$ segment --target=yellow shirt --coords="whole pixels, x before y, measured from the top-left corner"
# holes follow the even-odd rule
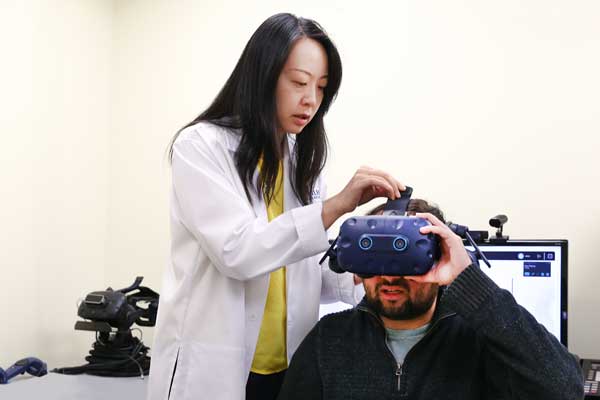
[[[287,369],[286,330],[286,283],[285,266],[270,273],[269,288],[258,340],[251,369],[252,372],[262,374],[273,374]],[[283,193],[283,167],[280,162],[277,175],[273,199],[267,205],[268,220],[271,221],[282,213],[284,204]],[[261,164],[259,161],[259,169]]]

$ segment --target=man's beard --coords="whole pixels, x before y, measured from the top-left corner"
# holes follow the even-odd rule
[[[439,285],[435,284],[419,287],[416,292],[411,293],[411,289],[407,281],[403,278],[393,279],[393,280],[379,283],[375,288],[375,293],[367,293],[366,298],[369,305],[377,314],[391,320],[410,320],[422,316],[430,310],[437,297]],[[388,302],[385,307],[379,297],[379,292],[380,286],[385,283],[387,285],[401,286],[408,293],[404,302]]]

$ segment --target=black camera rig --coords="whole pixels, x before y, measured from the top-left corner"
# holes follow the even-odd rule
[[[76,367],[56,368],[52,372],[72,375],[84,373],[101,376],[143,376],[149,374],[150,358],[147,354],[149,349],[141,340],[133,336],[131,327],[134,323],[140,326],[154,326],[156,322],[159,294],[148,287],[140,286],[144,277],[137,277],[132,285],[122,289],[114,290],[110,287],[103,291],[95,291],[88,294],[78,307],[78,316],[84,319],[76,322],[75,330],[96,331],[96,339],[90,351],[90,355],[85,358],[88,364]]]

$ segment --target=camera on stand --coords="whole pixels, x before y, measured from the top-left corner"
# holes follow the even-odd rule
[[[506,242],[510,237],[503,235],[503,226],[507,223],[508,219],[507,215],[500,214],[491,218],[489,221],[490,226],[497,228],[496,232],[494,237],[490,238],[490,242],[496,243],[500,242],[501,243]]]

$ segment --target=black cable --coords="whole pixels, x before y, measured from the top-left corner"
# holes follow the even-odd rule
[[[148,375],[150,366],[150,358],[147,354],[150,347],[145,346],[142,341],[131,335],[131,331],[127,331],[108,334],[101,333],[97,339],[93,344],[88,356],[84,357],[89,364],[73,367],[56,368],[52,372],[69,375],[73,375],[85,373],[90,375],[116,377],[127,377]]]
[[[483,260],[486,265],[491,269],[491,265],[489,261],[480,249],[472,237],[469,232],[469,227],[461,225],[450,222],[448,222],[447,225],[453,232],[463,239],[467,239],[469,243],[473,246],[476,254],[479,259]]]
[[[476,243],[470,235],[468,231],[467,232],[466,230],[465,235],[467,239],[474,248],[477,254],[484,262],[488,267],[489,268],[491,268],[491,265],[489,261],[477,245]]]

